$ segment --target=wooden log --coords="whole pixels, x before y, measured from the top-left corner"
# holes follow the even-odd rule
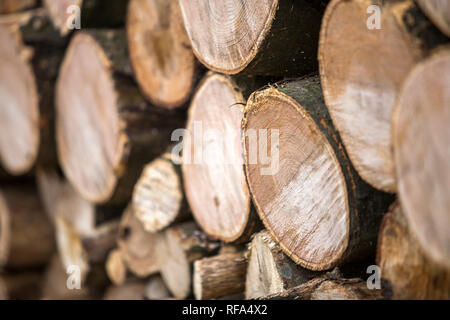
[[[50,16],[55,27],[59,30],[62,35],[66,35],[71,31],[68,25],[72,25],[74,22],[73,16],[76,12],[75,10],[71,10],[71,6],[78,6],[80,9],[80,28],[112,28],[122,26],[125,21],[125,16],[128,0],[115,0],[106,2],[101,0],[43,0],[43,3]]]
[[[160,231],[175,222],[182,222],[190,217],[190,210],[184,196],[181,169],[180,165],[173,162],[171,154],[167,153],[145,166],[139,179],[134,188],[132,202],[135,212],[136,217],[140,220],[145,230],[149,232],[155,232]]]
[[[188,297],[191,293],[192,263],[197,260],[214,253],[219,249],[220,243],[216,241],[211,241],[198,227],[194,222],[186,222],[172,227],[166,230],[162,239],[159,243],[156,250],[162,278],[172,294],[175,298],[184,299]]]
[[[2,98],[0,105],[0,126],[1,130],[0,139],[0,161],[4,169],[11,174],[16,175],[20,175],[25,173],[30,170],[36,160],[39,146],[39,131],[38,122],[39,114],[37,88],[31,64],[26,58],[26,53],[23,48],[23,44],[19,42],[10,33],[7,28],[0,26],[0,41],[2,45],[0,48],[0,56],[2,61],[8,61],[8,63],[2,63],[0,67],[0,87]]]
[[[450,37],[450,3],[446,0],[417,0],[416,2],[423,11],[426,16],[432,21],[437,28],[448,37]]]
[[[121,253],[119,249],[113,249],[109,254],[106,263],[106,271],[109,278],[114,285],[121,285],[125,283],[127,274],[127,269]]]
[[[62,65],[56,89],[57,121],[57,139],[60,163],[68,179],[85,199],[95,203],[126,204],[131,196],[132,189],[144,165],[165,151],[170,141],[170,136],[174,128],[184,127],[184,115],[153,107],[146,102],[132,80],[126,76],[132,73],[127,55],[125,30],[94,30],[78,32],[73,38]]]
[[[346,279],[328,279],[325,277],[321,277],[312,280],[304,284],[283,292],[270,295],[262,298],[265,300],[379,300],[384,299],[380,290],[371,290],[367,288],[366,282],[358,278]]]
[[[429,58],[415,67],[405,81],[397,102],[393,118],[393,141],[400,200],[412,232],[419,242],[426,255],[436,262],[450,268],[450,200],[448,196],[448,191],[450,187],[450,166],[446,158],[450,153],[448,147],[450,139],[450,132],[447,125],[450,120],[450,115],[448,104],[450,77],[448,76],[450,69],[450,49],[446,48],[438,51]]]
[[[6,266],[10,268],[20,268],[41,266],[47,263],[54,251],[55,247],[53,229],[51,224],[43,208],[35,187],[29,184],[23,184],[15,185],[11,184],[3,187],[0,193],[0,266]]]
[[[316,59],[318,38],[323,7],[321,1],[283,1],[273,0],[262,3],[258,1],[197,1],[181,0],[180,4],[186,29],[195,54],[202,63],[210,69],[221,73],[230,74],[242,73],[265,76],[292,76],[306,73],[315,70],[317,63]]]
[[[347,156],[338,134],[334,128],[323,101],[319,79],[315,76],[308,78],[286,82],[254,93],[249,99],[243,123],[243,142],[245,146],[245,166],[249,187],[257,210],[267,229],[284,252],[297,263],[306,268],[317,271],[330,269],[347,261],[364,258],[374,252],[378,226],[393,197],[372,188],[359,178]],[[255,153],[259,144],[259,149],[269,153],[270,162]]]
[[[145,293],[145,298],[149,300],[158,300],[167,299],[171,297],[170,291],[169,290],[160,275],[155,275],[151,277],[150,278],[147,283]]]
[[[410,229],[399,204],[395,203],[391,207],[388,213],[383,219],[380,229],[377,252],[377,265],[380,266],[383,289],[387,298],[396,299],[416,299],[420,300],[427,299],[450,299],[450,269],[438,265],[426,257]]]
[[[120,286],[110,286],[106,291],[103,300],[144,300],[144,294],[146,286],[142,281],[132,281],[134,282],[127,283]]]
[[[219,74],[209,73],[199,86],[190,106],[187,127],[183,141],[183,151],[182,168],[186,196],[195,219],[206,233],[210,236],[227,242],[247,240],[251,234],[258,226],[258,220],[255,213],[251,210],[250,197],[245,179],[245,175],[242,165],[242,147],[240,137],[240,126],[243,114],[240,106],[246,102],[243,92],[231,78]]]
[[[274,242],[268,231],[264,230],[254,235],[251,243],[248,248],[250,248],[246,278],[245,295],[245,299],[253,299],[267,296],[273,294],[282,292],[306,282],[320,275],[321,273],[308,270],[301,267],[296,264],[287,256],[283,253],[278,244]]]
[[[157,248],[158,244],[161,240],[162,235],[159,233],[151,233],[146,231],[143,227],[141,223],[136,217],[132,206],[130,205],[125,211],[120,223],[119,236],[117,243],[123,259],[127,267],[132,273],[141,278],[157,273],[160,269],[160,265],[157,256]]]
[[[194,266],[193,285],[194,295],[197,300],[206,300],[213,299],[233,294],[242,293],[245,289],[245,279],[247,267],[247,259],[244,252],[224,254],[202,259],[194,262]]]
[[[0,300],[36,300],[40,298],[42,277],[41,273],[39,271],[31,270],[16,272],[9,272],[0,274]]]
[[[35,7],[37,5],[37,1],[35,0],[1,0],[0,3],[0,14],[9,14],[14,13]]]
[[[202,72],[197,63],[184,27],[179,5],[177,0],[162,1],[158,0],[131,0],[128,7],[127,22],[127,30],[130,58],[138,84],[146,97],[156,105],[168,108],[182,107],[192,94],[193,88],[200,78]]]
[[[352,163],[362,178],[374,187],[389,192],[396,192],[396,186],[391,139],[391,118],[395,101],[401,85],[411,68],[428,54],[430,48],[448,40],[439,33],[423,15],[412,0],[382,2],[369,0],[333,0],[327,8],[323,21],[319,49],[319,63],[324,97],[333,121],[343,140]],[[366,14],[371,5],[377,5],[380,10],[380,29],[374,29],[378,11],[372,11],[371,15]]]

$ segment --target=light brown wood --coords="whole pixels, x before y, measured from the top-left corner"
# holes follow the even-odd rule
[[[158,300],[167,299],[171,297],[170,291],[169,290],[160,275],[155,275],[150,278],[147,283],[145,293],[146,299],[153,300]]]
[[[248,265],[246,277],[245,296],[246,299],[253,299],[267,296],[273,294],[282,292],[306,282],[320,275],[321,273],[308,270],[301,267],[294,263],[289,257],[285,255],[277,244],[272,239],[269,232],[265,230],[254,235],[251,243],[249,246],[249,252]]]
[[[442,32],[448,37],[450,37],[450,3],[446,0],[417,0],[417,3],[427,16],[439,29]]]
[[[0,42],[2,45],[0,48],[0,59],[5,62],[0,65],[0,93],[2,97],[0,104],[0,126],[1,130],[0,139],[0,163],[9,174],[18,175],[23,174],[30,170],[37,158],[39,146],[39,113],[37,89],[36,83],[31,64],[29,58],[22,42],[17,40],[6,27],[0,25]]]
[[[283,1],[274,0],[266,1],[251,0],[247,1],[229,0],[216,0],[212,1],[202,0],[193,1],[189,0],[179,0],[186,29],[192,44],[194,52],[201,62],[210,69],[221,73],[230,74],[242,73],[267,76],[291,76],[313,71],[317,65],[316,56],[317,44],[323,7],[320,1],[287,0]]]
[[[411,233],[408,224],[398,203],[395,203],[384,218],[380,230],[377,252],[377,265],[380,266],[383,289],[387,298],[398,299],[416,299],[420,300],[427,299],[450,299],[450,270],[439,266],[425,256],[417,241]]]
[[[182,166],[186,197],[196,220],[202,228],[212,237],[229,242],[248,237],[249,231],[255,227],[254,216],[250,206],[250,197],[244,175],[242,156],[243,152],[240,137],[240,126],[243,115],[241,106],[245,101],[241,90],[229,77],[213,73],[209,73],[203,80],[192,101],[189,112],[186,135],[183,139],[183,161]]]
[[[448,194],[450,187],[450,165],[446,158],[450,156],[450,131],[448,127],[450,116],[449,100],[450,96],[450,49],[440,50],[434,55],[414,68],[410,75],[406,79],[398,100],[393,119],[393,139],[400,200],[412,232],[417,238],[425,253],[433,260],[450,268],[450,200]]]
[[[147,98],[156,105],[168,108],[173,108],[182,106],[190,96],[194,85],[198,79],[196,62],[184,26],[179,6],[178,0],[131,0],[128,7],[127,26],[128,42],[130,57],[136,77],[141,89]]]
[[[143,281],[132,281],[119,286],[110,286],[106,291],[103,300],[144,300],[145,296],[145,292],[146,286]]]
[[[329,279],[325,277],[321,277],[312,280],[306,283],[281,293],[273,294],[261,299],[276,300],[378,300],[383,299],[381,290],[376,289],[372,290],[368,289],[365,281],[356,278],[350,279]]]
[[[114,285],[121,285],[125,283],[127,273],[127,269],[122,257],[120,250],[114,248],[109,254],[106,263],[106,271],[109,278]]]
[[[158,272],[160,270],[160,266],[157,255],[157,246],[161,239],[162,235],[159,233],[151,233],[146,231],[139,220],[135,216],[132,206],[129,206],[125,211],[121,220],[120,225],[118,243],[118,247],[121,253],[123,259],[128,269],[137,276],[142,278]]]
[[[156,250],[161,274],[164,281],[175,298],[183,299],[188,297],[191,293],[192,263],[197,260],[214,253],[219,249],[220,243],[216,241],[211,241],[199,228],[194,222],[186,222],[167,229],[164,233],[162,241],[159,242]]]
[[[15,13],[19,11],[21,11],[32,8],[32,7],[36,6],[37,2],[36,0],[1,0],[0,3],[0,14],[8,14]]]
[[[61,68],[56,90],[58,155],[64,172],[77,191],[86,199],[94,203],[125,204],[129,201],[133,187],[144,165],[165,151],[170,141],[170,136],[173,130],[184,125],[184,115],[174,113],[154,107],[146,102],[131,78],[131,67],[128,60],[125,30],[83,30],[74,36],[68,49]]]
[[[2,186],[0,193],[0,266],[5,266],[13,268],[36,267],[41,266],[47,263],[55,250],[55,246],[53,228],[43,208],[36,189],[33,185],[26,183],[24,184],[10,184],[7,186]]]
[[[229,295],[243,292],[245,289],[245,278],[247,266],[247,259],[244,252],[236,253],[223,254],[199,260],[194,263],[193,287],[194,295],[197,300],[206,300],[218,298]]]
[[[371,188],[359,178],[347,156],[338,134],[334,128],[323,101],[318,76],[284,82],[256,92],[249,98],[243,123],[243,142],[245,146],[245,166],[249,187],[257,210],[267,229],[283,251],[297,263],[306,268],[317,271],[330,269],[345,262],[366,257],[374,253],[378,226],[384,213],[393,200],[391,196]],[[261,153],[256,155],[257,145],[261,151],[264,143],[267,147],[263,157],[269,157],[268,161],[261,157]]]
[[[322,24],[319,48],[319,61],[324,97],[334,123],[342,138],[352,163],[362,178],[374,187],[389,192],[396,192],[396,186],[391,138],[391,118],[394,105],[402,83],[413,66],[427,55],[429,49],[446,40],[423,15],[412,0],[378,2],[380,10],[380,29],[369,29],[376,16],[376,11],[371,11],[368,15],[369,6],[375,3],[370,0],[332,0],[328,6]]]
[[[173,162],[171,154],[167,153],[145,166],[139,179],[134,188],[132,202],[135,212],[136,217],[140,220],[144,228],[149,232],[155,232],[160,231],[175,222],[180,222],[190,217],[190,211],[185,199],[182,184],[181,167]]]

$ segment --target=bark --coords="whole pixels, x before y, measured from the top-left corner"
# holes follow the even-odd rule
[[[0,265],[12,268],[39,267],[47,263],[54,251],[55,246],[52,226],[43,208],[36,190],[33,185],[27,184],[12,184],[2,187],[0,195]]]
[[[182,179],[181,166],[173,162],[171,153],[167,153],[145,166],[139,179],[134,188],[132,201],[136,216],[141,222],[144,228],[149,232],[156,232],[164,229],[175,222],[182,222],[190,217],[190,210],[184,196]]]
[[[245,166],[249,187],[257,210],[266,227],[283,251],[297,263],[306,268],[317,271],[330,269],[345,262],[364,258],[374,253],[378,227],[382,217],[394,197],[371,188],[360,179],[348,158],[339,136],[334,128],[324,104],[318,76],[280,83],[275,86],[256,92],[249,98],[243,122],[243,142],[245,146]],[[256,154],[258,142],[260,147],[266,143],[270,161],[266,161]]]
[[[79,32],[72,40],[62,66],[57,85],[56,100],[58,113],[57,124],[57,139],[60,161],[65,174],[80,194],[90,202],[106,204],[125,204],[130,200],[132,189],[138,178],[144,165],[162,153],[170,142],[171,133],[174,129],[184,126],[184,115],[155,107],[146,102],[131,78],[131,69],[128,57],[125,30],[92,30]]]
[[[0,276],[0,300],[34,300],[39,299],[41,290],[41,286],[42,276],[38,271],[31,271],[14,272],[2,273]]]
[[[316,57],[319,32],[323,8],[322,1],[267,1],[263,3],[256,1],[230,1],[226,3],[226,9],[222,1],[200,1],[195,3],[187,0],[181,0],[180,3],[187,32],[192,44],[194,52],[201,62],[210,69],[221,73],[230,74],[244,73],[253,75],[272,76],[296,76],[313,71],[317,65]]]
[[[446,268],[438,265],[426,257],[423,252],[417,241],[411,233],[410,229],[399,204],[395,203],[391,207],[387,215],[384,217],[380,230],[377,253],[377,264],[380,268],[383,287],[387,298],[396,299],[414,299],[418,300],[429,299],[450,299],[450,271]]]
[[[192,275],[191,268],[192,263],[197,260],[214,253],[219,249],[220,243],[210,240],[198,227],[194,222],[187,222],[172,227],[166,230],[161,241],[160,241],[156,250],[162,277],[167,286],[175,298],[183,299],[188,297],[191,292],[191,279]]]
[[[243,292],[245,289],[245,278],[247,266],[247,259],[244,252],[237,253],[223,254],[199,260],[194,263],[194,268],[193,285],[195,298],[198,300],[209,300]]]
[[[194,87],[203,73],[203,68],[197,63],[184,27],[179,5],[177,0],[162,1],[158,0],[131,0],[128,7],[127,22],[127,31],[130,56],[137,82],[145,96],[156,105],[170,109],[183,106],[191,96]]]
[[[0,3],[0,14],[9,14],[14,13],[28,9],[32,8],[36,6],[37,2],[36,0],[2,0]]]
[[[266,300],[380,300],[384,298],[379,290],[369,290],[365,281],[356,278],[350,279],[338,279],[316,278],[306,283],[281,293],[270,295],[261,299]]]
[[[267,296],[273,294],[282,292],[307,282],[313,278],[318,276],[322,273],[310,271],[299,266],[287,256],[282,251],[278,245],[273,240],[268,231],[261,231],[253,236],[253,240],[249,246],[250,248],[247,273],[246,278],[246,299],[253,299]]]
[[[353,165],[363,179],[374,187],[387,192],[396,192],[396,184],[392,152],[391,131],[391,119],[393,108],[401,86],[412,67],[429,54],[430,50],[438,45],[448,41],[426,18],[412,0],[393,1],[363,0],[333,0],[327,8],[322,24],[319,48],[319,63],[324,97],[333,121],[343,140]],[[380,24],[376,24],[378,15]]]
[[[425,254],[436,263],[450,268],[450,201],[448,195],[448,191],[450,187],[450,164],[446,159],[450,154],[448,147],[450,140],[448,125],[450,118],[448,110],[448,90],[450,83],[450,47],[444,47],[422,62],[415,67],[405,81],[399,96],[393,118],[393,142],[399,194],[399,198],[410,226],[411,232],[417,239]]]
[[[450,5],[448,1],[444,0],[417,0],[417,3],[427,17],[434,23],[437,28],[448,37],[450,37]]]
[[[201,83],[191,103],[186,131],[183,140],[183,151],[182,166],[185,191],[187,199],[195,219],[206,233],[210,236],[227,242],[246,241],[253,232],[259,228],[259,221],[250,203],[250,197],[245,179],[245,175],[242,165],[242,147],[240,139],[240,125],[243,115],[241,108],[246,101],[244,97],[245,93],[231,78],[219,74],[209,73]]]

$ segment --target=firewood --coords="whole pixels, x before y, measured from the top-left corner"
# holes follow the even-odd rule
[[[396,192],[396,186],[391,139],[391,118],[396,98],[402,83],[413,66],[427,55],[430,49],[448,40],[437,31],[421,12],[412,0],[397,1],[347,0],[333,0],[327,8],[323,21],[319,49],[319,63],[324,97],[334,124],[341,136],[353,165],[363,179],[374,187],[389,192]],[[380,7],[379,28],[376,24],[378,12],[374,9],[371,15],[367,13],[371,4]]]
[[[244,252],[236,253],[223,254],[199,260],[194,263],[193,287],[194,295],[197,300],[206,300],[218,298],[225,296],[243,292],[245,289],[245,279],[247,267],[247,259]]]
[[[402,209],[398,203],[395,203],[384,218],[380,230],[377,252],[377,264],[380,268],[383,287],[386,297],[394,299],[450,299],[450,269],[438,265],[425,256],[417,241],[411,233],[408,223],[403,214]]]
[[[55,247],[53,228],[43,208],[36,189],[33,185],[27,184],[10,184],[7,186],[3,186],[0,192],[0,266],[6,266],[10,268],[15,268],[34,267],[41,266],[47,263],[54,251]]]
[[[126,279],[127,273],[127,269],[121,253],[119,249],[113,249],[109,254],[106,263],[106,271],[109,278],[114,285],[120,285],[124,284]]]
[[[247,74],[269,76],[291,76],[313,71],[317,65],[316,56],[321,17],[323,10],[321,1],[312,1],[294,0],[282,1],[274,0],[262,2],[258,1],[229,1],[225,3],[219,0],[209,1],[204,0],[198,1],[181,0],[180,4],[187,32],[192,44],[194,52],[201,62],[211,70],[227,74],[236,74],[240,72]]]
[[[124,30],[85,30],[76,34],[71,41],[62,65],[56,89],[57,123],[57,138],[59,157],[63,170],[71,183],[84,198],[94,203],[125,204],[129,201],[133,187],[144,165],[162,153],[170,142],[170,136],[173,130],[184,126],[184,115],[153,107],[145,101],[134,82],[129,77],[131,71],[126,48],[126,36]]]
[[[28,9],[35,7],[37,3],[37,0],[3,0],[1,1],[0,2],[0,14],[9,14],[14,13]]]
[[[448,37],[450,37],[450,3],[446,0],[417,0],[417,3],[422,10],[425,14],[436,26],[443,33]]]
[[[449,47],[438,51],[429,58],[415,67],[406,80],[399,96],[393,118],[393,140],[395,160],[399,190],[399,198],[413,233],[427,256],[437,263],[450,267],[450,200],[448,196],[450,185],[450,165],[446,158],[450,155],[449,145],[450,137],[448,124],[450,120],[449,104],[450,64],[450,52]]]
[[[213,73],[209,73],[199,86],[190,106],[186,135],[183,139],[183,151],[182,168],[186,196],[195,219],[206,233],[212,237],[229,242],[247,240],[258,225],[258,220],[255,213],[251,210],[250,197],[245,179],[242,157],[243,152],[240,137],[240,126],[243,115],[241,107],[246,101],[240,87],[229,77]]]
[[[221,247],[219,242],[210,240],[198,227],[194,222],[186,222],[172,227],[166,230],[162,239],[159,243],[156,250],[162,278],[175,298],[183,299],[188,297],[191,292],[192,263],[197,260],[214,253]]]
[[[253,299],[266,296],[273,294],[282,292],[306,282],[320,275],[320,273],[311,271],[303,268],[294,263],[290,258],[283,253],[278,244],[273,241],[268,231],[264,230],[254,235],[250,247],[248,262],[248,266],[246,278],[246,299]]]
[[[160,269],[160,265],[157,256],[157,246],[163,236],[159,233],[152,233],[148,232],[143,228],[142,224],[136,217],[132,206],[130,205],[125,211],[120,223],[118,243],[118,247],[121,253],[123,261],[126,263],[127,269],[137,276],[141,278],[157,273]]]
[[[249,99],[243,123],[243,136],[245,148],[245,166],[249,187],[257,210],[267,229],[284,252],[297,263],[306,268],[317,271],[330,269],[347,261],[364,258],[374,252],[378,226],[384,213],[393,200],[392,196],[373,189],[359,178],[347,156],[338,134],[334,128],[324,104],[318,76],[286,82],[254,93]],[[267,164],[255,151],[258,142],[261,149],[266,149],[270,159]],[[261,148],[265,143],[268,148]]]
[[[168,108],[182,107],[191,95],[193,87],[200,78],[201,72],[193,53],[184,26],[178,2],[174,0],[163,1],[159,0],[131,0],[128,7],[127,24],[128,43],[131,60],[136,78],[143,93],[150,101],[156,105]]]
[[[129,282],[119,286],[111,286],[107,289],[105,294],[102,300],[144,300],[145,296],[145,292],[146,286],[143,281],[134,280],[136,281]]]
[[[167,299],[171,297],[170,291],[169,290],[160,275],[151,276],[146,285],[145,294],[145,298],[151,300],[156,300]]]
[[[0,300],[35,300],[40,298],[42,277],[41,272],[32,270],[26,271],[16,272],[12,272],[4,273],[0,274]]]
[[[312,280],[306,283],[286,291],[260,298],[266,300],[345,300],[379,300],[384,298],[380,290],[374,289],[368,289],[366,282],[358,278],[346,279],[328,279],[325,277],[321,277]]]
[[[136,216],[141,222],[145,230],[149,232],[155,232],[160,231],[175,222],[180,222],[187,219],[191,216],[189,208],[185,199],[182,184],[181,166],[173,162],[171,155],[167,153],[145,166],[139,179],[134,188],[132,201]]]
[[[43,0],[43,3],[50,16],[55,27],[59,30],[62,35],[66,35],[71,31],[68,27],[68,22],[70,24],[74,23],[73,16],[77,12],[74,10],[70,10],[72,5],[78,6],[80,15],[80,28],[113,28],[123,25],[125,21],[125,16],[128,0],[114,0],[110,1],[98,0]]]

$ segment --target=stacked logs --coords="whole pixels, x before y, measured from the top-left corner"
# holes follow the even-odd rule
[[[449,120],[450,83],[449,14],[447,1],[315,0],[256,1],[180,0],[83,0],[5,1],[0,1],[0,56],[5,63],[0,64],[0,299],[68,299],[149,300],[174,299],[450,299],[450,213]]]

